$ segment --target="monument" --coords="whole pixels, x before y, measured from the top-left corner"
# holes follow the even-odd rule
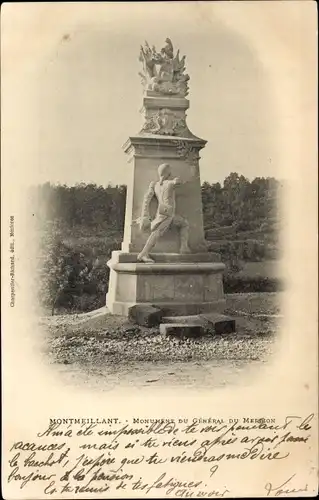
[[[187,98],[189,77],[185,72],[185,56],[180,58],[179,49],[175,55],[172,41],[167,38],[164,47],[158,52],[146,42],[140,49],[141,76],[144,89],[143,106],[144,124],[139,133],[130,137],[123,147],[129,157],[127,175],[127,194],[124,236],[121,250],[113,252],[108,264],[110,271],[109,291],[107,297],[107,306],[111,313],[128,316],[130,307],[141,304],[158,307],[168,316],[193,315],[210,312],[223,312],[225,305],[222,276],[225,266],[221,263],[219,254],[208,252],[204,235],[199,167],[199,153],[207,142],[195,136],[189,129],[186,122],[186,112],[190,104]]]

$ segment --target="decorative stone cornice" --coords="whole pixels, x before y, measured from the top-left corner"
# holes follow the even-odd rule
[[[112,259],[107,262],[108,267],[119,273],[134,274],[161,274],[166,275],[171,274],[175,275],[182,274],[205,274],[220,273],[225,270],[225,264],[216,262],[192,263],[156,263],[152,264],[138,263],[114,263]]]
[[[178,158],[183,159],[193,165],[199,158],[199,152],[205,145],[207,141],[201,139],[196,137],[180,139],[174,136],[160,135],[142,133],[128,138],[123,147],[124,151],[129,155],[154,156],[158,155],[163,158]]]

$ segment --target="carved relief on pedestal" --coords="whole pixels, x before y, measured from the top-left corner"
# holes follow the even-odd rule
[[[178,156],[183,159],[188,163],[191,165],[197,165],[200,157],[199,156],[198,149],[194,147],[191,146],[187,141],[177,140],[175,142]]]
[[[190,165],[191,165],[192,175],[195,176],[199,176],[198,163],[200,157],[199,155],[198,148],[196,148],[192,146],[186,141],[181,140],[177,140],[173,142],[175,142],[178,156],[183,159]]]
[[[148,111],[145,117],[145,123],[141,131],[142,132],[150,133],[154,134],[176,136],[188,136],[190,133],[186,124],[185,114],[184,116],[179,113],[167,108],[163,108],[159,110]]]
[[[139,73],[142,79],[142,83],[145,89],[153,91],[161,95],[171,95],[185,97],[188,93],[188,85],[189,75],[184,74],[185,68],[185,56],[179,59],[179,49],[174,57],[174,49],[171,40],[167,37],[165,46],[158,53],[154,46],[150,47],[146,41],[144,47],[141,46],[139,59],[143,65],[143,71]]]

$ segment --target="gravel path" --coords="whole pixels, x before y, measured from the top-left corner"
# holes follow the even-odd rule
[[[85,385],[97,390],[108,390],[121,387],[151,387],[164,385],[194,387],[221,387],[228,384],[248,383],[252,373],[256,368],[266,364],[274,350],[277,324],[280,313],[279,301],[282,294],[268,293],[256,293],[252,294],[234,294],[227,296],[227,313],[236,317],[237,333],[220,336],[208,333],[201,338],[183,340],[160,336],[158,328],[148,329],[131,324],[124,318],[110,315],[102,319],[90,320],[90,326],[85,326],[85,320],[89,315],[69,315],[41,319],[42,326],[48,334],[44,348],[47,358],[64,382],[69,385]]]

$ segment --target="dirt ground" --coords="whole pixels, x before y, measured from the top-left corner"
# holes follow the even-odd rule
[[[64,384],[71,386],[85,386],[98,391],[109,391],[115,388],[140,388],[166,386],[181,386],[194,389],[220,387],[230,384],[246,384],[270,362],[276,343],[278,321],[281,316],[280,306],[283,293],[272,293],[231,294],[227,296],[227,314],[236,318],[236,333],[231,334],[217,335],[207,331],[204,336],[196,339],[182,339],[163,337],[157,328],[148,329],[129,323],[127,319],[118,316],[70,315],[41,318],[41,323],[46,339],[43,348],[47,360]]]

